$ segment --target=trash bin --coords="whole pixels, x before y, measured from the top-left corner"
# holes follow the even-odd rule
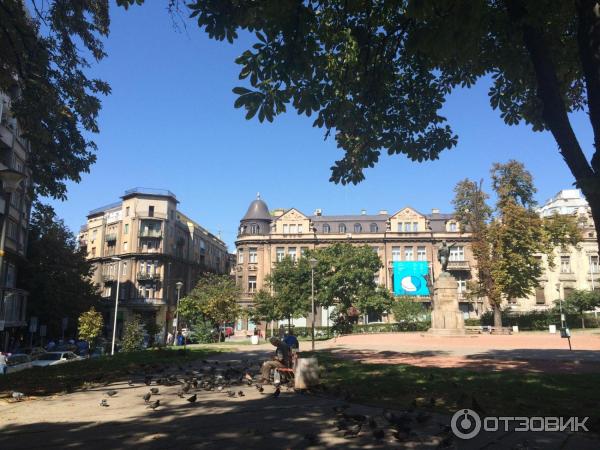
[[[259,337],[258,335],[255,335],[251,336],[251,344],[254,345],[258,345],[259,341]]]
[[[556,334],[556,325],[549,325],[549,332],[552,334]]]
[[[314,356],[310,358],[300,358],[297,360],[294,379],[295,381],[295,389],[306,389],[312,386],[319,384],[319,372],[318,361]]]
[[[517,326],[512,326],[512,329],[513,333],[518,333],[519,331],[519,327]]]

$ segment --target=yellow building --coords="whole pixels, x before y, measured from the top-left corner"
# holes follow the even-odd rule
[[[371,215],[363,211],[356,215],[325,215],[319,208],[310,216],[294,208],[270,211],[259,195],[250,205],[241,221],[236,242],[237,258],[235,273],[237,284],[242,288],[243,294],[240,301],[243,306],[251,306],[254,293],[265,285],[265,277],[270,273],[276,262],[288,255],[293,259],[302,257],[306,250],[330,245],[337,242],[346,242],[356,245],[369,245],[380,256],[383,267],[377,275],[377,283],[393,290],[393,261],[427,261],[431,270],[430,275],[434,281],[442,269],[437,260],[436,248],[444,240],[456,244],[452,249],[448,269],[458,279],[460,307],[466,316],[477,316],[482,310],[484,301],[466,299],[466,282],[474,275],[474,263],[470,245],[470,234],[462,232],[452,214],[441,214],[436,208],[429,214],[424,214],[410,207],[405,207],[392,214],[383,210]],[[241,332],[255,326],[240,318],[235,328]],[[328,315],[326,311],[318,311],[316,322],[326,326]],[[386,321],[386,317],[366,316],[362,318],[366,322]],[[306,323],[305,319],[295,320],[297,325],[302,326]],[[431,302],[428,297],[420,297],[420,301]]]
[[[110,318],[107,322],[108,328],[112,330],[117,281],[119,285],[119,309],[117,331],[121,333],[123,324],[131,314],[140,314],[144,321],[153,321],[162,327],[164,334],[173,328],[173,319],[177,301],[176,282],[183,283],[180,292],[181,298],[194,287],[202,272],[229,273],[229,255],[224,242],[178,210],[178,202],[174,194],[165,190],[136,188],[126,191],[119,202],[92,210],[87,217],[87,223],[80,229],[79,242],[87,251],[88,259],[94,263],[93,281],[100,286]]]

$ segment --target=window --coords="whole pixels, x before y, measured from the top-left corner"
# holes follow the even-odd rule
[[[400,222],[398,224],[398,232],[403,232],[403,224],[404,223]]]
[[[536,288],[535,292],[535,296],[536,304],[538,305],[542,305],[546,304],[545,293],[545,292],[544,288],[540,286]]]
[[[457,224],[454,222],[450,222],[449,225],[449,231],[452,232],[456,232],[457,230]]]
[[[410,222],[406,222],[405,224],[404,222],[404,232],[410,232],[411,230],[411,224]]]
[[[291,224],[289,227],[290,234],[296,234],[297,230],[297,225],[295,224]]]
[[[298,224],[298,233],[301,234],[303,233],[303,228],[302,224]]]
[[[323,224],[322,229],[323,233],[328,234],[326,233],[330,233],[330,225],[328,224]]]
[[[249,263],[257,263],[257,248],[249,248]]]
[[[289,247],[288,250],[288,255],[294,262],[296,259],[296,248],[294,247]]]
[[[16,268],[14,264],[9,263],[7,266],[5,285],[6,287],[11,288],[15,288],[16,286]]]
[[[126,252],[128,251],[128,242],[126,241],[124,242],[123,243],[123,251]]]
[[[130,207],[128,207],[130,206],[126,207],[125,212],[125,217],[129,217],[130,211]]]
[[[345,224],[339,224],[338,229],[339,233],[346,233],[346,228]]]
[[[418,247],[417,248],[417,260],[420,261],[425,261],[427,260],[426,251],[426,247],[424,246],[420,246]]]
[[[256,292],[257,283],[256,280],[256,276],[249,276],[248,279],[248,293],[252,293]]]
[[[401,252],[400,247],[392,247],[392,261],[400,261],[401,259]]]
[[[17,237],[17,224],[11,220],[9,220],[8,223],[7,232],[7,236],[12,239],[16,241]]]
[[[599,259],[598,255],[591,255],[590,258],[590,273],[598,273],[599,271]]]
[[[96,247],[92,247],[91,250],[91,256],[94,257],[96,256]]]
[[[414,250],[412,246],[410,247],[404,247],[404,260],[407,261],[413,261],[414,259]]]
[[[92,232],[92,240],[96,239],[97,235],[97,231],[99,230],[95,229]]]
[[[289,232],[289,226],[288,224],[284,224],[283,227],[283,234],[288,234]]]
[[[308,247],[301,247],[300,249],[300,253],[301,257],[304,257],[307,251],[308,251]]]
[[[449,258],[450,261],[464,261],[464,247],[462,246],[455,246],[450,249],[450,253]]]
[[[413,222],[412,225],[412,230],[413,232],[417,232],[418,230],[418,222]]]
[[[276,260],[277,262],[281,262],[283,259],[285,255],[285,252],[284,247],[277,247],[276,250]]]
[[[362,232],[362,228],[361,224],[357,223],[355,224],[354,225],[354,232],[356,233],[360,233]]]
[[[127,263],[125,260],[122,264],[122,273],[120,273],[124,276],[127,275]]]
[[[460,299],[465,298],[467,283],[466,277],[463,275],[458,275],[456,276],[457,284],[457,290],[459,298]]]
[[[124,233],[127,234],[128,234],[129,228],[129,224],[125,224],[124,227]]]
[[[250,227],[250,234],[257,235],[255,234],[259,234],[260,228],[258,224],[251,224]]]
[[[154,217],[154,206],[152,205],[150,205],[148,211],[148,216],[150,217]]]
[[[574,290],[572,287],[566,287],[564,288],[563,289],[563,298],[566,299],[570,297]]]
[[[370,232],[373,233],[377,233],[378,231],[378,225],[376,223],[372,223],[371,225],[370,223]]]
[[[560,272],[563,273],[571,273],[570,258],[570,256],[561,256],[560,259],[560,264],[561,262],[560,268]]]

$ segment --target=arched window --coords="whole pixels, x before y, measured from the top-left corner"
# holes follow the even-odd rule
[[[372,223],[371,225],[370,223],[370,232],[373,233],[377,233],[378,231],[378,225],[376,223]]]
[[[250,234],[254,234],[253,235],[259,234],[260,230],[260,228],[258,224],[251,224],[250,229]]]
[[[345,224],[339,224],[338,229],[340,234],[341,233],[346,233],[346,228]]]
[[[362,228],[361,224],[357,223],[355,224],[354,225],[354,231],[355,233],[359,233],[362,232]]]
[[[322,229],[323,233],[330,233],[330,225],[328,224],[323,224]]]

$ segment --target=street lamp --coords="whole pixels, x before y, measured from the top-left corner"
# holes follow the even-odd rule
[[[179,315],[179,310],[180,292],[183,285],[183,282],[179,281],[175,283],[177,292],[177,304],[176,309],[175,330],[174,334],[176,339],[178,328],[179,330],[179,319],[178,321]]]
[[[559,306],[561,322],[561,338],[565,338],[566,337],[568,339],[569,349],[572,350],[570,339],[570,332],[567,327],[566,324],[565,315],[563,314],[562,303],[562,299],[560,293],[561,284],[560,282],[555,284],[557,292],[558,292],[559,300]]]
[[[311,347],[313,352],[315,349],[315,315],[314,292],[314,270],[318,264],[318,260],[312,256],[309,260],[309,262],[311,269],[311,299],[312,321],[312,336],[311,340],[312,342]]]
[[[116,334],[118,307],[119,298],[120,284],[121,262],[121,258],[117,257],[111,257],[111,261],[117,261],[117,283],[115,299],[115,305],[113,327],[113,331],[111,349],[111,356],[114,355]]]

